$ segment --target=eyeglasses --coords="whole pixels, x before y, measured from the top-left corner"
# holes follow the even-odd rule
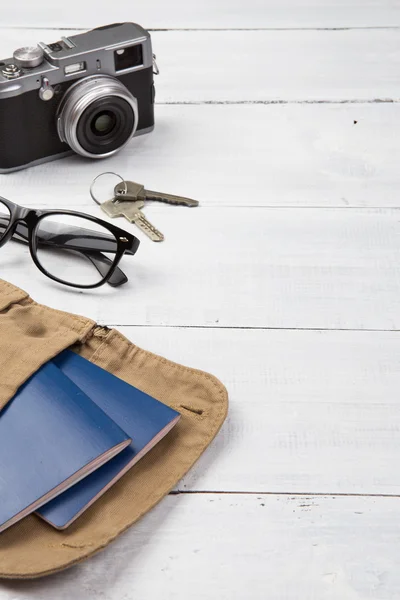
[[[31,256],[35,264],[42,273],[51,279],[65,285],[84,289],[95,288],[107,283],[115,288],[129,281],[118,265],[123,255],[134,255],[139,247],[140,241],[133,235],[100,219],[79,212],[55,210],[49,211],[23,208],[0,196],[0,248],[11,239],[28,244]]]

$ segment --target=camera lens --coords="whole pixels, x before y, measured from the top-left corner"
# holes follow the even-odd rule
[[[112,155],[124,146],[133,136],[137,128],[138,118],[137,101],[120,81],[109,76],[101,75],[86,78],[73,85],[66,93],[59,107],[57,126],[60,138],[69,144],[72,150],[81,155],[94,158],[99,158]]]
[[[87,153],[91,155],[104,155],[119,150],[130,139],[135,128],[135,118],[130,104],[122,98],[114,96],[107,96],[94,101],[83,112],[77,123],[76,130],[76,137],[80,147]]]

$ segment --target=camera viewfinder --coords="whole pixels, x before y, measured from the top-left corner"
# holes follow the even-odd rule
[[[128,69],[135,67],[142,66],[143,64],[143,49],[141,43],[133,46],[115,51],[114,56],[115,64],[115,68],[116,72],[122,71]]]

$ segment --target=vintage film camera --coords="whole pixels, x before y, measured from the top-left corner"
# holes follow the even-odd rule
[[[85,33],[63,38],[55,43],[48,44],[40,43],[35,47],[20,48],[14,52],[13,58],[0,61],[0,173],[6,173],[66,156],[73,152],[89,158],[100,158],[111,156],[127,144],[133,136],[150,132],[154,127],[154,106],[155,92],[153,76],[157,69],[153,55],[150,34],[138,24],[123,23],[101,27]]]

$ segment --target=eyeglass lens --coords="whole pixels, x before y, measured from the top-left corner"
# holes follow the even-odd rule
[[[38,262],[47,273],[60,281],[74,285],[90,286],[98,284],[109,274],[115,263],[118,244],[114,235],[100,224],[80,216],[72,216],[61,213],[45,216],[39,222],[34,233],[34,245]]]

